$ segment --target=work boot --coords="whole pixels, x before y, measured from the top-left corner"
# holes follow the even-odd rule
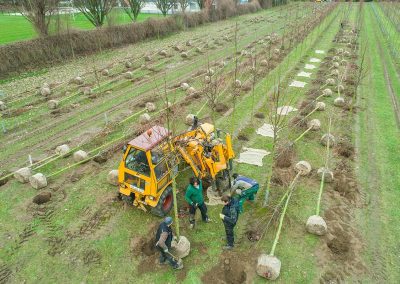
[[[233,248],[233,246],[227,245],[223,247],[223,250],[232,250]]]
[[[207,218],[203,221],[206,223],[210,223],[212,220],[208,218]]]

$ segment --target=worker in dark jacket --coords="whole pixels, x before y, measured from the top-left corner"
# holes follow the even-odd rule
[[[170,217],[166,217],[163,222],[159,225],[156,235],[156,246],[160,252],[160,264],[164,264],[167,260],[171,266],[175,269],[182,269],[183,265],[173,258],[169,251],[171,247],[171,243],[173,238],[173,233],[171,228],[172,222],[172,218]]]
[[[237,222],[239,213],[239,207],[238,203],[235,199],[230,196],[226,195],[225,195],[220,199],[224,202],[224,206],[220,215],[221,220],[222,219],[225,229],[226,235],[227,245],[222,248],[228,250],[229,250],[233,249],[234,245],[234,228]]]
[[[196,177],[192,177],[190,180],[190,184],[187,188],[185,195],[185,199],[188,203],[190,207],[189,210],[189,214],[190,228],[193,229],[195,225],[195,216],[197,207],[200,211],[202,216],[202,220],[207,223],[211,221],[210,220],[207,214],[207,208],[205,203],[204,202],[203,193],[203,189],[201,180]]]

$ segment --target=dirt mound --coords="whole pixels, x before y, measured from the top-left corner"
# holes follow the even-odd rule
[[[256,113],[255,112],[254,117],[262,119],[266,118],[264,117],[266,116],[262,113],[258,113],[260,112]]]
[[[275,167],[273,170],[273,174],[271,180],[272,183],[279,186],[288,186],[293,179],[295,175],[295,174],[292,168],[279,168]]]
[[[348,245],[349,240],[346,236],[345,238],[346,235],[342,235],[339,237],[335,237],[330,241],[328,241],[327,245],[332,252],[336,255],[343,257],[347,256],[346,255],[349,251],[349,243]]]
[[[276,150],[275,161],[275,165],[280,168],[287,168],[291,166],[294,159],[295,153],[294,146],[288,143],[284,143],[286,144],[279,144]]]
[[[246,135],[242,134],[239,134],[238,136],[238,140],[245,141],[249,141],[249,139]]]
[[[49,192],[43,192],[37,195],[33,198],[33,203],[40,205],[46,203],[50,201],[51,197],[51,193]]]
[[[216,109],[215,110],[219,113],[224,113],[229,110],[229,107],[226,105],[222,103],[216,105]]]
[[[83,262],[85,265],[100,264],[102,257],[100,253],[95,250],[91,249],[92,250],[85,251],[83,254]]]
[[[321,283],[319,284],[336,284],[343,283],[344,279],[343,275],[340,273],[336,273],[329,271],[328,271],[323,275],[322,275],[319,282]]]
[[[245,234],[249,241],[254,242],[259,241],[261,237],[261,235],[258,231],[254,230],[248,230]]]
[[[353,202],[358,201],[357,196],[358,198],[359,191],[355,176],[354,177],[354,172],[350,164],[344,160],[337,164],[334,170],[334,174],[335,178],[333,189],[338,192],[344,197]]]
[[[292,118],[289,123],[291,127],[297,127],[301,129],[305,129],[309,128],[307,126],[308,122],[306,118],[305,120],[305,117],[301,115],[297,115]]]
[[[202,283],[223,283],[238,284],[245,283],[247,276],[245,269],[246,260],[242,257],[233,256],[226,255],[222,255],[220,262],[209,271],[204,274],[202,278]]]
[[[340,141],[339,141],[337,146],[336,149],[337,153],[341,156],[347,158],[352,158],[354,155],[354,146],[347,140],[342,140]]]

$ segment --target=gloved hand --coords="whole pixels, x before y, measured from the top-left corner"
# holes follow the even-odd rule
[[[179,239],[175,236],[173,236],[173,240],[177,242],[178,240]]]
[[[238,188],[237,190],[236,188],[236,194],[241,195],[242,191],[242,190]]]
[[[165,248],[164,251],[166,254],[168,252],[168,248]]]
[[[223,214],[219,214],[219,215],[222,220],[224,220],[225,215]]]
[[[195,208],[199,207],[198,206],[198,204],[196,203],[192,203],[192,206]]]

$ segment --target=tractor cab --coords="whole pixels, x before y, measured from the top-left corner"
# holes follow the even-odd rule
[[[175,166],[170,159],[166,159],[165,155],[168,151],[169,144],[167,142],[169,132],[166,128],[159,126],[155,126],[130,141],[124,148],[124,153],[123,158],[119,166],[119,193],[123,199],[145,210],[146,205],[154,209],[158,204],[165,188],[170,185],[172,178],[171,172]],[[172,197],[166,197],[162,205],[163,208],[158,208],[163,211],[168,212],[172,206]],[[162,212],[156,215],[163,215]]]

